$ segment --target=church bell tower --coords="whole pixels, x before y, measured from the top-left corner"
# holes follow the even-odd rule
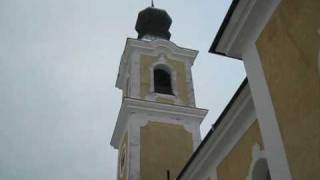
[[[135,29],[138,33],[138,39],[132,39],[128,38],[125,47],[121,60],[116,85],[123,93],[122,103],[116,124],[111,141],[111,145],[118,150],[118,180],[174,180],[200,142],[200,125],[208,110],[196,108],[193,86],[191,68],[198,53],[197,51],[180,47],[170,41],[170,34],[169,30],[172,20],[166,11],[152,6],[145,9],[139,13]]]

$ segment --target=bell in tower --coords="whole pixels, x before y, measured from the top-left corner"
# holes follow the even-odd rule
[[[169,31],[172,21],[170,17],[166,11],[152,6],[143,10],[139,13],[135,29],[138,33],[138,38],[134,39],[128,38],[123,53],[120,64],[118,77],[115,86],[123,91],[123,99],[118,117],[111,141],[111,145],[118,150],[118,180],[163,180],[169,178],[174,180],[200,142],[200,125],[208,110],[196,108],[193,87],[191,68],[198,53],[197,51],[180,47],[169,40],[171,35]]]

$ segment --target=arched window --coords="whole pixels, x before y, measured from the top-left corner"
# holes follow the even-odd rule
[[[255,164],[252,174],[252,180],[271,180],[271,178],[269,170],[266,159],[262,158],[258,160]]]
[[[154,70],[154,91],[157,93],[168,94],[173,95],[172,88],[171,80],[171,76],[169,72],[169,71],[164,68],[160,66],[161,67],[156,67]]]

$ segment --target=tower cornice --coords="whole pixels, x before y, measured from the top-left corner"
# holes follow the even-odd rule
[[[121,107],[111,141],[111,145],[115,148],[118,149],[121,138],[129,119],[130,114],[139,113],[159,114],[166,115],[180,119],[188,119],[194,121],[199,121],[199,125],[209,111],[206,109],[196,108],[188,106],[181,106],[156,102],[142,100],[138,99],[128,98],[124,98]]]
[[[168,58],[174,59],[178,61],[188,61],[188,63],[192,66],[198,54],[198,51],[196,50],[189,49],[178,46],[174,43],[173,42],[161,39],[157,39],[152,41],[141,40],[137,39],[127,38],[127,39],[124,51],[121,60],[117,79],[116,83],[116,87],[122,89],[125,82],[124,81],[126,73],[126,67],[130,58],[130,55],[134,52],[142,52],[145,54],[155,55],[159,55],[165,53]]]

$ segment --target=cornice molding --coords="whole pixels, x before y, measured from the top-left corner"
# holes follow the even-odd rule
[[[206,115],[208,110],[204,109],[196,108],[185,106],[180,106],[174,105],[155,102],[141,100],[137,99],[129,98],[124,98],[121,107],[118,117],[114,132],[111,141],[111,145],[118,150],[120,139],[125,129],[127,123],[129,119],[130,114],[139,113],[157,114],[173,116],[179,119],[189,119],[199,121],[199,125]]]
[[[189,180],[198,179],[206,170],[206,168],[211,168],[211,169],[220,163],[232,148],[239,140],[242,136],[252,124],[256,118],[254,107],[248,84],[246,86],[230,109],[230,111],[225,116],[218,127],[213,131],[206,143],[202,148],[194,159],[178,180]]]
[[[223,54],[227,56],[232,57],[239,59],[242,59],[242,55],[245,50],[250,43],[255,43],[260,34],[263,30],[268,21],[277,7],[281,0],[240,0],[232,13],[232,16],[227,20],[229,21],[224,23],[228,24],[225,26],[220,38],[214,51],[218,54]]]
[[[133,52],[138,51],[143,52],[147,54],[164,54],[170,59],[187,61],[189,64],[193,65],[194,61],[198,54],[198,51],[190,49],[184,48],[178,46],[174,43],[170,41],[161,39],[157,39],[152,41],[141,40],[128,38],[126,42],[125,48],[122,56],[119,68],[119,71],[116,83],[116,87],[123,89],[125,82],[126,71],[128,63],[130,56]]]
[[[127,41],[126,48],[134,47],[152,50],[159,49],[163,48],[169,50],[169,54],[176,56],[188,57],[193,62],[195,59],[198,53],[198,51],[196,50],[189,49],[178,46],[174,43],[170,41],[161,39],[157,39],[152,41],[141,40],[133,39],[128,38]]]

